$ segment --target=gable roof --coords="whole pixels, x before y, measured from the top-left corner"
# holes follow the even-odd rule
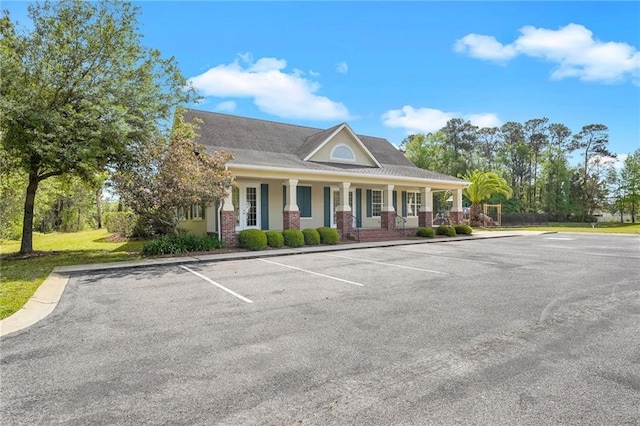
[[[196,131],[199,136],[197,141],[205,145],[209,151],[223,151],[231,153],[234,157],[228,164],[333,171],[345,172],[359,174],[396,176],[464,183],[461,179],[419,168],[414,165],[393,145],[387,139],[354,134],[366,149],[377,161],[381,167],[365,167],[361,165],[354,165],[308,161],[303,160],[346,123],[342,123],[327,129],[321,129],[275,122],[191,109],[184,109],[183,117],[186,122],[193,122],[195,118],[201,120]]]
[[[303,160],[307,161],[311,160],[312,156],[320,150],[320,149],[331,141],[333,137],[343,130],[349,134],[364,153],[377,167],[382,167],[382,166],[360,139],[346,123],[343,123],[339,125],[327,130],[307,138],[307,141],[311,140],[311,142],[315,144],[315,148],[310,145],[307,146],[313,149],[303,157]]]

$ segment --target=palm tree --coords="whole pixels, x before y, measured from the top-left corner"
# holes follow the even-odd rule
[[[468,187],[463,190],[463,194],[468,198],[471,203],[469,216],[471,227],[477,227],[480,223],[480,203],[485,200],[490,198],[494,195],[499,194],[504,195],[508,200],[512,195],[512,190],[504,178],[493,172],[483,172],[475,169],[473,172],[468,172],[464,175],[458,175],[463,179],[471,183]]]

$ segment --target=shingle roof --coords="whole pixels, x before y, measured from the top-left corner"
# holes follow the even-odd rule
[[[184,121],[191,122],[195,119],[201,120],[197,132],[199,136],[198,141],[206,146],[211,151],[225,151],[233,154],[234,158],[229,164],[236,164],[317,170],[338,171],[359,174],[371,174],[462,182],[460,179],[416,167],[394,146],[387,139],[361,135],[357,136],[382,166],[382,168],[344,165],[340,164],[306,161],[302,159],[311,152],[342,124],[326,129],[320,129],[191,109],[184,109]]]

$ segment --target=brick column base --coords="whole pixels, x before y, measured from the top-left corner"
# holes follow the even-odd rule
[[[381,227],[382,229],[391,230],[395,230],[396,228],[395,212],[391,211],[382,211],[381,214]]]
[[[451,225],[462,224],[464,220],[463,213],[462,211],[451,211],[449,215]]]
[[[300,229],[300,211],[283,211],[283,229]]]
[[[347,211],[336,211],[336,226],[338,231],[341,235],[342,238],[348,238],[351,234],[353,230],[353,224],[352,219],[351,212]]]
[[[419,227],[433,227],[433,212],[429,211],[419,211],[418,214]]]
[[[221,232],[220,239],[225,245],[230,246],[237,246],[238,242],[236,232],[236,220],[234,211],[227,211],[223,210],[221,213],[221,226],[220,228]]]

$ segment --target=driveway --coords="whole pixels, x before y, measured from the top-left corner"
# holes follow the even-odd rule
[[[413,245],[231,261],[164,266],[73,275],[54,313],[27,329],[1,338],[1,419],[11,424],[267,424],[380,424],[640,424],[640,237],[579,234],[545,235]]]

